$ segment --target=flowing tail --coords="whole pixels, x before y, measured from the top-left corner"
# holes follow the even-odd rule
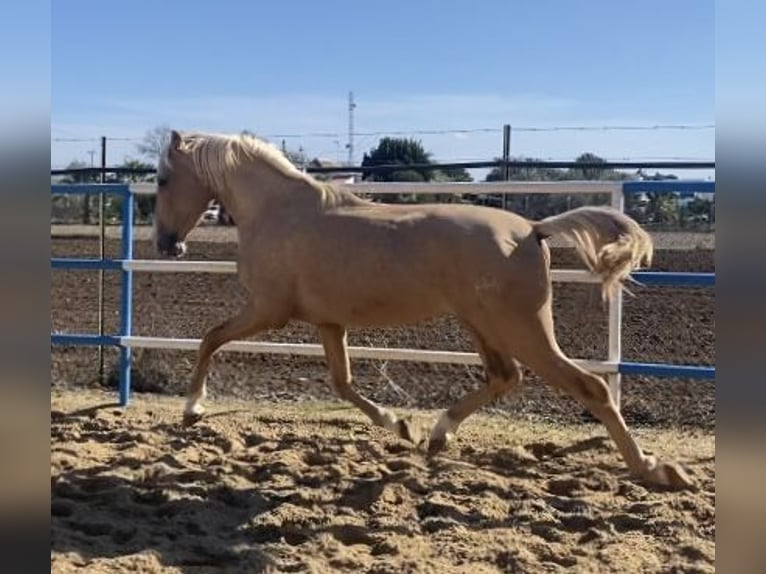
[[[602,281],[602,295],[605,300],[611,298],[621,284],[631,280],[630,273],[639,267],[652,265],[653,245],[651,237],[631,218],[621,212],[611,208],[601,207],[581,207],[532,223],[533,227],[539,237],[544,238],[559,234],[563,235],[570,239],[590,271],[600,276]]]

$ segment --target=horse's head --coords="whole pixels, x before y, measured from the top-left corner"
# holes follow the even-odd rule
[[[186,251],[184,240],[188,234],[197,224],[213,197],[213,193],[208,184],[199,174],[190,148],[184,145],[183,135],[173,130],[168,144],[161,155],[158,168],[156,203],[154,217],[154,236],[158,252],[165,256],[181,257]]]

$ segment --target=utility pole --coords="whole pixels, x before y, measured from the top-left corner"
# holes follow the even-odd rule
[[[83,224],[89,224],[91,217],[91,203],[89,194],[85,194],[83,197]],[[93,168],[94,166],[94,160],[95,150],[88,150],[87,152],[90,157],[90,167]],[[91,182],[92,173],[80,179],[80,182]]]
[[[99,269],[99,286],[98,295],[99,299],[98,310],[98,333],[100,337],[104,334],[104,327],[105,283],[104,269]],[[101,259],[103,260],[105,256],[105,199],[103,191],[99,195],[100,248],[99,253]],[[99,181],[102,184],[106,183],[106,174],[105,174],[107,155],[107,137],[101,136],[101,172]],[[99,383],[104,384],[104,346],[99,346],[98,360],[99,364]],[[91,152],[91,163],[93,163],[93,152]]]
[[[354,100],[353,92],[349,92],[348,109],[348,141],[347,145],[348,153],[348,159],[347,161],[349,166],[353,166],[354,158],[354,110],[356,107]]]
[[[510,149],[511,127],[508,123],[503,126],[503,148],[502,157],[503,165],[502,167],[503,181],[508,181],[510,178],[510,167],[508,163],[510,159]],[[507,198],[507,194],[503,193],[503,209],[508,210]]]

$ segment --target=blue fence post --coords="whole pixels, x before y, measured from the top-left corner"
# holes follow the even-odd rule
[[[127,186],[123,196],[122,209],[122,257],[123,263],[131,260],[133,251],[133,225],[134,197],[129,187]],[[127,337],[131,335],[132,325],[132,271],[123,267],[122,271],[120,327],[120,337]],[[121,406],[127,406],[130,397],[132,354],[130,348],[122,344],[120,348],[120,360],[119,401]]]

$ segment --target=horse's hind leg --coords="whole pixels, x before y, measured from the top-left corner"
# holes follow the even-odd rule
[[[377,405],[354,390],[351,384],[352,380],[348,355],[346,330],[342,326],[329,324],[325,324],[318,327],[329,368],[333,387],[339,397],[352,403],[363,412],[377,425],[385,428],[393,432],[402,438],[416,444],[420,443],[420,437],[405,420],[398,419],[394,413]]]
[[[523,322],[526,329],[514,329],[509,340],[513,351],[521,361],[552,385],[570,394],[604,424],[631,472],[655,484],[679,488],[692,486],[692,482],[680,467],[671,463],[658,463],[654,457],[645,455],[629,431],[613,400],[608,386],[602,378],[579,367],[563,354],[555,341],[549,300],[532,320]]]
[[[230,341],[252,335],[265,329],[280,326],[277,322],[266,319],[263,314],[257,312],[252,304],[248,304],[240,313],[208,331],[203,338],[198,349],[197,358],[191,381],[187,393],[187,399],[184,414],[184,424],[189,425],[200,419],[204,412],[201,402],[206,397],[206,378],[210,362],[213,355],[221,346]]]
[[[506,356],[489,345],[484,337],[475,329],[468,327],[469,331],[472,335],[484,366],[487,380],[486,385],[465,395],[452,406],[444,412],[433,428],[429,438],[428,449],[429,454],[434,454],[442,450],[449,442],[459,426],[467,417],[492,401],[506,394],[519,385],[523,376],[521,368],[514,359]]]

